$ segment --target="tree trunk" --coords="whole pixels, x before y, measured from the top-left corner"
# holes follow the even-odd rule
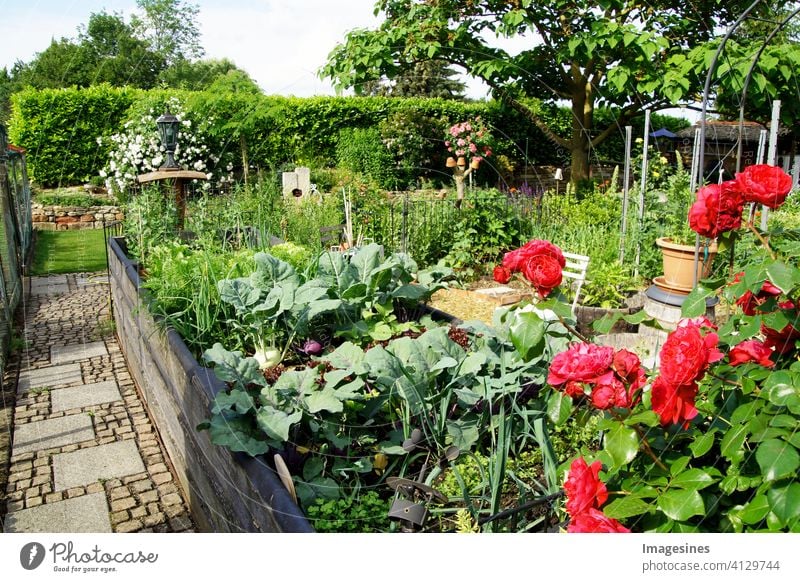
[[[243,168],[243,175],[245,186],[246,188],[249,184],[249,160],[247,144],[244,135],[240,135],[240,144],[242,160]]]
[[[590,135],[593,119],[593,99],[591,86],[581,82],[576,82],[572,97],[572,132],[570,144],[571,164],[570,181],[573,187],[577,186],[580,182],[589,179],[590,173],[589,155],[591,143]]]

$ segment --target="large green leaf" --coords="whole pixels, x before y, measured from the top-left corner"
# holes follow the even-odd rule
[[[743,447],[749,428],[745,425],[735,425],[728,430],[722,438],[720,452],[726,458],[732,461],[739,461],[743,456]]]
[[[419,301],[426,297],[429,293],[428,289],[418,285],[408,284],[407,285],[403,285],[395,289],[391,292],[391,296],[396,299],[402,299],[410,301]]]
[[[539,316],[532,312],[517,312],[513,321],[510,327],[510,337],[513,344],[521,356],[523,360],[528,361],[535,355],[540,354],[544,347],[545,323]]]
[[[478,440],[480,435],[477,417],[473,419],[468,419],[448,420],[446,424],[447,431],[452,440],[452,444],[457,447],[460,451],[465,452],[470,451],[474,445]]]
[[[800,400],[800,383],[796,374],[787,370],[778,370],[771,374],[764,384],[764,388],[761,395],[777,406],[787,406],[792,402]]]
[[[753,498],[752,500],[739,510],[739,517],[743,523],[752,525],[760,522],[766,517],[770,510],[768,498],[765,494],[760,494]]]
[[[691,318],[701,316],[706,313],[706,299],[714,294],[714,291],[706,288],[702,286],[698,286],[688,294],[681,307],[681,313],[682,317]]]
[[[256,288],[265,291],[269,291],[277,283],[292,280],[297,287],[299,284],[298,277],[293,267],[287,263],[273,256],[266,253],[257,253],[254,258],[256,266],[256,270],[250,276],[250,283]]]
[[[798,467],[800,467],[800,456],[795,448],[787,442],[776,439],[771,439],[763,442],[759,445],[756,451],[756,459],[758,463],[765,481],[773,481],[786,476],[796,475]]]
[[[628,463],[636,457],[639,447],[639,438],[635,430],[628,427],[621,423],[617,423],[605,436],[604,449],[610,456],[616,468]]]
[[[716,431],[713,430],[706,433],[699,434],[689,446],[692,453],[695,458],[703,456],[710,450],[714,443]]]
[[[772,487],[767,491],[767,495],[771,510],[785,526],[791,521],[797,519],[800,514],[800,483],[792,482],[790,484],[778,487]]]
[[[244,452],[252,456],[262,454],[268,451],[270,444],[254,435],[250,422],[246,419],[238,416],[228,417],[221,415],[214,415],[209,424],[210,437],[213,444],[226,447],[235,452]]]
[[[358,280],[366,285],[370,279],[370,275],[378,268],[381,263],[381,253],[382,249],[379,244],[371,243],[358,249],[354,256],[350,260],[351,265],[356,268]]]
[[[206,350],[203,354],[203,360],[207,363],[214,363],[214,374],[222,381],[236,383],[241,389],[250,384],[266,386],[266,381],[262,374],[257,361],[253,358],[242,358],[241,352],[232,352],[224,349],[220,343],[215,343],[212,348]]]
[[[800,277],[797,268],[787,266],[784,262],[777,261],[768,265],[766,269],[767,275],[770,281],[783,292],[788,295],[800,282]]]
[[[678,521],[683,521],[697,515],[702,515],[706,512],[703,500],[699,493],[695,490],[672,490],[664,493],[658,497],[657,502],[658,508],[671,519]]]
[[[329,362],[334,368],[343,369],[359,373],[363,371],[361,364],[365,358],[364,352],[361,348],[350,342],[345,342],[332,352],[323,357],[323,361]]]
[[[343,402],[338,398],[335,390],[326,386],[321,390],[312,392],[305,397],[305,403],[309,413],[314,414],[322,411],[326,411],[335,413],[343,411]]]
[[[258,424],[270,438],[283,442],[288,440],[290,427],[300,421],[302,417],[302,411],[298,410],[290,415],[283,411],[269,406],[263,406],[258,412],[256,417]]]
[[[572,402],[571,398],[561,391],[554,390],[548,399],[547,408],[548,416],[555,426],[559,426],[565,422],[569,417],[572,410]]]
[[[248,313],[258,302],[261,295],[261,291],[253,287],[247,279],[227,279],[219,281],[218,286],[221,300],[226,303],[232,305],[238,314]]]
[[[626,495],[617,499],[610,503],[604,506],[602,510],[604,514],[613,519],[624,519],[640,515],[649,511],[653,506],[638,497],[630,495]]]
[[[246,414],[255,408],[254,398],[250,394],[244,390],[235,388],[228,392],[221,392],[216,395],[214,399],[213,405],[211,410],[212,414],[219,414],[223,412],[233,410],[240,414]]]
[[[697,490],[706,488],[714,483],[714,478],[705,471],[697,468],[693,468],[684,471],[675,476],[670,482],[670,486],[675,488]]]

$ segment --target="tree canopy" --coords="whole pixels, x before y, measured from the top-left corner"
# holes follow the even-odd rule
[[[719,28],[733,21],[749,2],[738,0],[694,0],[688,4],[671,0],[510,0],[378,0],[375,9],[386,16],[378,30],[355,29],[332,51],[320,74],[332,78],[339,87],[353,87],[358,92],[368,80],[392,76],[410,64],[435,59],[454,65],[485,81],[497,96],[530,118],[556,146],[567,149],[571,156],[571,178],[575,183],[588,177],[591,151],[646,108],[659,109],[696,95],[701,82],[693,61],[686,56],[692,48],[709,42]],[[565,135],[548,126],[536,112],[543,102],[557,103],[569,101],[573,117],[571,130]],[[617,113],[616,123],[600,126],[596,125],[595,111],[598,106],[608,106]],[[514,52],[504,49],[501,39],[524,39],[524,50]]]

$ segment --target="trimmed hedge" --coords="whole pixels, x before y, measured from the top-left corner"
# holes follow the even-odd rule
[[[78,184],[96,176],[108,159],[108,145],[100,145],[97,138],[121,132],[126,121],[172,96],[180,97],[192,118],[202,123],[208,134],[218,139],[223,151],[213,152],[221,157],[227,150],[235,152],[240,168],[246,163],[253,168],[275,170],[286,164],[333,165],[337,158],[337,146],[341,130],[347,128],[376,128],[390,115],[399,112],[415,112],[450,124],[479,115],[485,119],[496,139],[495,154],[506,156],[511,164],[521,169],[527,159],[530,164],[567,165],[570,152],[553,146],[536,127],[520,114],[497,101],[469,103],[439,99],[368,97],[318,97],[304,98],[261,95],[234,91],[193,92],[173,90],[140,90],[99,85],[83,89],[25,90],[13,96],[10,126],[11,141],[28,149],[29,174],[42,186]],[[443,170],[443,136],[437,127],[426,133],[426,151],[420,156],[429,159],[433,170]],[[564,108],[541,107],[540,115],[566,136],[570,130],[570,111]],[[625,131],[621,131],[593,155],[593,160],[622,160],[622,137]],[[598,118],[611,119],[609,112],[598,112]]]
[[[98,144],[97,137],[108,136],[118,131],[130,107],[143,91],[126,88],[113,88],[108,85],[98,85],[87,88],[52,89],[40,90],[27,89],[12,96],[12,114],[9,124],[10,141],[28,150],[26,158],[30,177],[38,183],[47,186],[80,184],[97,175],[98,171],[105,163],[108,156],[108,149]]]

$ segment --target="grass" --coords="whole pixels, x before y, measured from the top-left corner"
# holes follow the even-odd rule
[[[86,229],[70,231],[37,231],[34,249],[34,256],[30,274],[36,276],[54,274],[105,271],[107,267],[103,233],[103,229]]]

